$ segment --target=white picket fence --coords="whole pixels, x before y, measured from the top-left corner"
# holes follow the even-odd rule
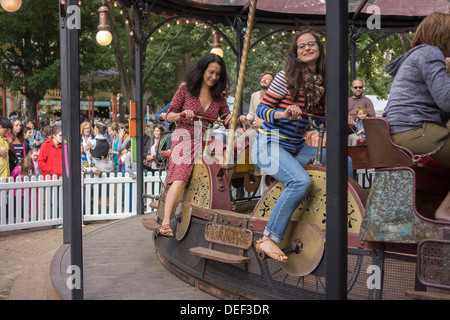
[[[0,232],[4,231],[62,224],[63,212],[63,196],[62,179],[55,176],[40,177],[24,177],[23,182],[20,176],[16,181],[12,177],[8,179],[0,178]],[[82,207],[83,221],[104,220],[117,219],[135,215],[138,202],[136,180],[131,178],[127,173],[123,177],[121,173],[117,175],[104,173],[100,176],[84,175],[82,181]],[[161,181],[165,181],[165,171],[160,177],[158,171],[154,174],[149,172],[144,177],[144,193],[148,194],[159,195],[161,185]],[[146,199],[144,203],[144,213],[151,212],[150,204],[152,199]]]

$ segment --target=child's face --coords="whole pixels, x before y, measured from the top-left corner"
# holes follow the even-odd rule
[[[357,116],[359,119],[363,119],[367,117],[367,113],[366,113],[363,111],[358,111]]]
[[[33,152],[29,152],[31,153],[29,154],[31,158],[33,161],[37,161],[38,157],[38,153],[34,151]]]
[[[1,125],[0,127],[0,137],[2,137],[6,134],[7,130],[7,129],[2,127]]]

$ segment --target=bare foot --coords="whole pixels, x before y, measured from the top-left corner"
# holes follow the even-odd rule
[[[256,249],[263,252],[268,256],[271,258],[280,262],[286,262],[288,258],[284,253],[277,245],[274,241],[269,238],[265,236],[260,240],[258,241],[256,245]]]

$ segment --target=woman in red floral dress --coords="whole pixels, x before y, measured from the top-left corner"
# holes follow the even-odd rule
[[[202,120],[203,126],[193,119],[195,115],[213,119],[226,116],[225,125],[231,121],[231,115],[226,100],[222,93],[227,89],[227,75],[224,60],[219,56],[210,53],[202,57],[191,69],[186,76],[186,82],[182,83],[173,98],[167,113],[167,122],[180,122],[172,137],[171,155],[169,162],[166,184],[170,186],[166,195],[164,217],[158,233],[165,236],[173,236],[173,232],[170,227],[170,217],[181,200],[182,194],[194,167],[194,157],[202,154],[204,144],[203,137],[209,121]]]

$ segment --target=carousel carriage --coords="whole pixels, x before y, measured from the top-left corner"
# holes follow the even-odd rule
[[[268,258],[255,249],[256,239],[261,237],[275,203],[285,186],[266,175],[263,180],[249,160],[250,146],[245,144],[241,148],[235,143],[234,128],[228,138],[226,159],[233,158],[233,165],[227,165],[207,156],[198,159],[180,204],[173,215],[171,223],[176,237],[159,236],[157,230],[163,214],[165,195],[165,185],[152,205],[157,210],[156,219],[144,218],[142,222],[147,229],[152,230],[156,249],[161,262],[171,271],[185,281],[222,298],[275,299],[324,299],[326,284],[325,270],[327,266],[326,251],[327,194],[326,189],[327,171],[321,162],[320,153],[315,161],[305,167],[312,180],[311,190],[293,214],[283,241],[279,246],[288,256],[288,263],[281,263]],[[433,211],[450,189],[450,173],[424,161],[418,161],[410,151],[396,145],[390,140],[388,123],[381,119],[369,119],[364,122],[368,146],[360,146],[350,150],[356,168],[376,168],[370,190],[362,188],[352,177],[347,180],[347,294],[349,299],[450,298],[444,291],[450,290],[450,223],[433,220]],[[237,89],[237,99],[242,89],[242,78]],[[236,116],[232,127],[236,128]],[[257,190],[264,190],[259,196]]]

